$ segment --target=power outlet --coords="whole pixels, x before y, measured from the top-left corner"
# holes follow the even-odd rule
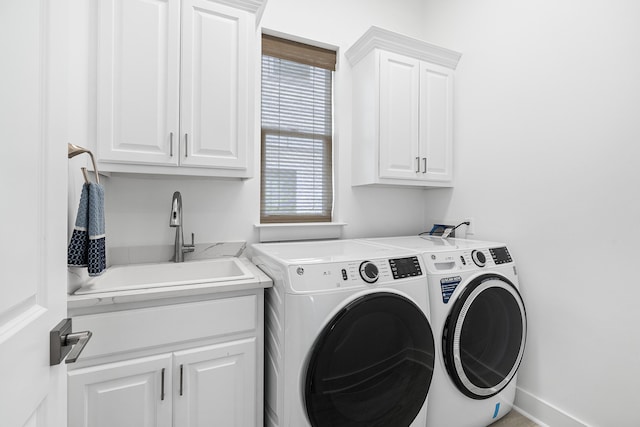
[[[475,223],[473,218],[465,218],[464,221],[469,222],[469,226],[468,224],[466,231],[466,235],[471,235],[475,234]]]

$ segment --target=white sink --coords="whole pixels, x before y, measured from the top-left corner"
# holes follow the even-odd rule
[[[244,264],[237,257],[224,258],[176,263],[171,262],[163,263],[120,265],[110,267],[100,276],[93,278],[75,292],[76,295],[137,289],[141,289],[194,284],[233,281],[253,278],[254,276]]]

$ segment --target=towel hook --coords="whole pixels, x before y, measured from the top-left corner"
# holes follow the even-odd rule
[[[99,175],[95,160],[93,155],[91,151],[79,146],[69,143],[68,144],[68,159],[72,158],[80,154],[86,153],[90,156],[93,166],[96,178],[96,183],[100,184],[99,183]],[[89,183],[89,179],[86,168],[81,168],[86,183]]]

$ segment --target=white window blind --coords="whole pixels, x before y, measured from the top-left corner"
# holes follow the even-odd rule
[[[332,71],[335,66],[335,52],[263,35],[262,78],[262,118],[261,223],[288,222],[331,222],[333,199],[332,152]],[[323,55],[331,54],[333,62],[330,69],[323,62]]]

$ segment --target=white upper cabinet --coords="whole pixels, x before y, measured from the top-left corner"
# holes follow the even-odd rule
[[[254,54],[254,22],[246,18],[246,12],[221,6],[212,8],[209,0],[183,1],[182,33],[181,134],[182,139],[181,165],[230,168],[246,170],[248,158],[249,131],[253,126],[249,105],[253,105],[249,98],[249,86],[252,82],[253,61],[249,57]]]
[[[180,3],[176,1],[118,0],[103,0],[98,3],[98,15],[97,124],[98,155],[100,161],[166,165],[177,165],[177,147],[171,150],[170,143],[171,132],[177,140],[179,117]]]
[[[255,113],[254,90],[256,47],[256,18],[265,1],[247,1],[221,0],[217,2],[205,0],[100,0],[98,8],[97,60],[97,144],[100,169],[104,171],[217,176],[246,178],[251,176],[250,152],[254,143]]]
[[[452,186],[453,72],[460,57],[458,53],[378,28],[373,27],[345,53],[353,68],[353,150],[352,185],[388,185],[434,187]]]

